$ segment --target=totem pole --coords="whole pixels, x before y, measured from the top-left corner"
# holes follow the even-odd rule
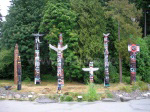
[[[18,83],[17,90],[21,90],[21,79],[22,73],[21,62],[20,55],[18,55],[17,66],[18,79]]]
[[[35,84],[40,84],[41,83],[40,74],[40,48],[39,50],[40,46],[40,42],[41,44],[39,37],[43,36],[43,34],[38,34],[40,33],[36,34],[32,34],[34,37],[35,35],[35,66],[34,75],[35,73],[34,77],[35,81],[34,79]]]
[[[89,68],[82,68],[83,71],[89,71],[90,75],[89,79],[90,77],[90,83],[93,83],[95,81],[93,80],[94,78],[93,72],[99,70],[99,68],[93,68],[93,62],[90,62],[89,64]]]
[[[63,77],[64,79],[63,74],[63,61],[62,57],[64,56],[62,56],[63,52],[62,54],[63,50],[67,49],[68,46],[66,45],[63,47],[60,43],[59,41],[57,49],[56,47],[51,45],[50,43],[49,46],[49,47],[57,52],[57,72],[58,82],[58,86],[57,93],[61,94],[59,93],[61,93],[61,88],[63,84]],[[62,37],[62,35],[61,33],[59,37]]]
[[[133,84],[131,83],[136,81],[136,56],[137,52],[141,51],[140,50],[140,46],[135,44],[128,44],[128,50],[130,53],[130,75],[131,73],[130,80],[130,84]]]
[[[104,86],[106,87],[110,86],[109,81],[109,68],[108,55],[109,54],[108,47],[108,41],[109,43],[108,39],[109,33],[107,34],[103,34],[104,36],[104,63],[105,73],[104,71],[105,75],[104,82]]]
[[[62,82],[61,86],[64,86],[64,70],[63,66],[64,68],[64,63],[63,52],[60,53],[62,53],[61,56],[61,68],[62,66],[61,70],[62,68],[61,73],[61,82]],[[63,47],[63,41],[62,34],[60,32],[59,38],[59,42],[61,47]]]
[[[18,44],[15,45],[14,56],[14,84],[17,84],[18,80],[17,66],[17,61],[19,52],[18,48]]]

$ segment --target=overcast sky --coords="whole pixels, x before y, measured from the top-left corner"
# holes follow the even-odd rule
[[[7,6],[10,6],[10,2],[9,1],[11,0],[0,0],[0,14],[1,12],[2,16],[6,16],[8,12],[9,7]]]

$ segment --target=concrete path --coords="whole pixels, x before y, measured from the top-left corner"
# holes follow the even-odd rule
[[[150,99],[143,99],[141,100],[135,100],[128,102],[100,102],[102,101],[94,102],[75,102],[67,103],[69,102],[60,103],[56,103],[40,104],[35,102],[21,101],[16,101],[0,100],[0,112],[150,112]]]

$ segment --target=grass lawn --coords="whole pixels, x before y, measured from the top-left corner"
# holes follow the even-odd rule
[[[22,82],[22,90],[18,91],[21,92],[34,92],[40,94],[56,94],[57,88],[57,82],[41,82],[41,84],[39,85],[35,85],[34,82]],[[87,92],[88,86],[88,85],[80,83],[74,82],[69,82],[65,83],[64,87],[62,87],[62,93],[71,92],[82,93]],[[105,89],[103,84],[96,84],[97,90],[98,93],[102,93],[106,91],[107,90],[112,91],[119,90],[120,87],[126,85],[124,84],[110,84],[110,87]],[[6,86],[10,86],[11,84],[13,92],[14,91],[17,91],[17,85],[14,84],[14,81],[6,80],[0,80],[0,87]]]

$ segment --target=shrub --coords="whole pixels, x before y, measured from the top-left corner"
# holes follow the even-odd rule
[[[106,97],[109,98],[113,98],[113,94],[108,90],[106,92],[105,90]]]
[[[68,95],[64,98],[64,101],[73,101],[73,97]]]
[[[130,76],[123,76],[123,78],[122,78],[124,83],[130,84]]]
[[[86,95],[85,96],[88,102],[89,101],[93,101],[98,100],[98,96],[96,88],[94,84],[92,83],[88,85],[88,91]]]
[[[132,88],[129,86],[122,86],[124,87],[120,87],[120,91],[121,90],[125,92],[129,92],[127,93],[132,92]]]
[[[27,76],[24,80],[24,82],[31,82],[31,79],[28,77]]]
[[[148,91],[149,90],[148,86],[145,82],[141,81],[138,81],[137,84],[138,85],[140,90],[143,91]]]
[[[65,99],[65,97],[64,96],[60,96],[60,100],[62,103]]]
[[[139,87],[137,83],[136,82],[132,84],[132,90],[134,91],[138,89],[139,89]]]

